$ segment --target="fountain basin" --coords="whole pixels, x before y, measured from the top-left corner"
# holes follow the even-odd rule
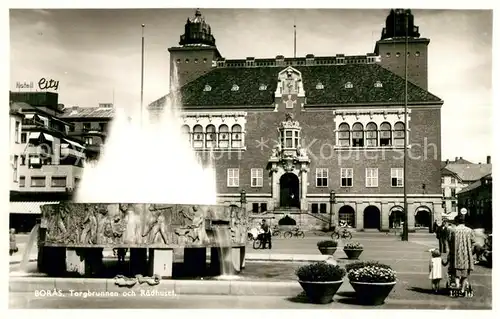
[[[215,249],[212,254],[220,256],[220,264],[225,267],[221,274],[232,274],[240,271],[244,262],[247,222],[246,211],[238,207],[217,205],[194,205],[127,203],[79,203],[64,202],[57,204],[45,205],[41,207],[42,215],[38,239],[40,272],[48,271],[59,273],[65,269],[91,274],[102,266],[102,248],[129,248],[134,271],[138,273],[156,274],[161,273],[162,277],[172,277],[173,249],[184,248],[184,263],[195,272],[204,271],[207,248]]]

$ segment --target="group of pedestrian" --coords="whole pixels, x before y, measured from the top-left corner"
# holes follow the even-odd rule
[[[432,282],[432,287],[434,292],[439,292],[439,283],[442,278],[442,266],[448,266],[448,275],[451,280],[450,287],[460,289],[461,295],[465,295],[465,291],[470,286],[468,280],[470,274],[474,269],[474,256],[476,240],[473,230],[465,225],[465,214],[458,214],[453,223],[443,221],[440,226],[435,223],[435,229],[436,236],[439,242],[439,249],[431,249],[431,259],[429,265],[429,278]],[[442,258],[442,254],[447,254],[445,258]]]

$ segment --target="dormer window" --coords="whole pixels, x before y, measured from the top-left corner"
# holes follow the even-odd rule
[[[319,90],[323,90],[324,89],[324,85],[320,82],[316,85],[316,89]]]
[[[351,82],[347,82],[345,85],[346,90],[347,89],[349,89],[353,88],[353,84]]]
[[[204,91],[207,92],[211,91],[212,88],[210,87],[212,86],[206,85],[205,84]]]
[[[260,91],[265,91],[267,89],[267,85],[263,84],[261,84],[259,88]]]
[[[379,88],[383,87],[382,83],[380,81],[376,81],[374,85],[375,87]]]
[[[239,86],[238,86],[235,84],[234,83],[231,89],[231,91],[238,91],[239,90]]]

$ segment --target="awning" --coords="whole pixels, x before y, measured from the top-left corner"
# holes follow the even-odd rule
[[[27,119],[32,119],[33,118],[35,114],[24,114],[26,120]]]
[[[39,138],[41,133],[39,132],[31,132],[29,135],[29,139],[37,139]]]
[[[72,145],[83,149],[84,147],[78,143],[65,139],[63,140],[65,141]]]
[[[39,208],[43,205],[50,204],[57,204],[60,202],[56,201],[54,202],[10,202],[10,213],[23,214],[41,214],[41,209]]]
[[[46,133],[43,133],[43,135],[45,138],[46,139],[53,142],[54,140],[53,136],[50,135]]]

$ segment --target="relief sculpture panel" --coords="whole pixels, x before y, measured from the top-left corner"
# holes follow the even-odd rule
[[[240,246],[245,245],[246,239],[247,215],[243,209],[235,206],[230,207],[211,205],[140,204],[87,204],[63,202],[59,204],[42,206],[42,228],[45,228],[45,245],[76,247],[153,247],[159,248],[195,246]]]

